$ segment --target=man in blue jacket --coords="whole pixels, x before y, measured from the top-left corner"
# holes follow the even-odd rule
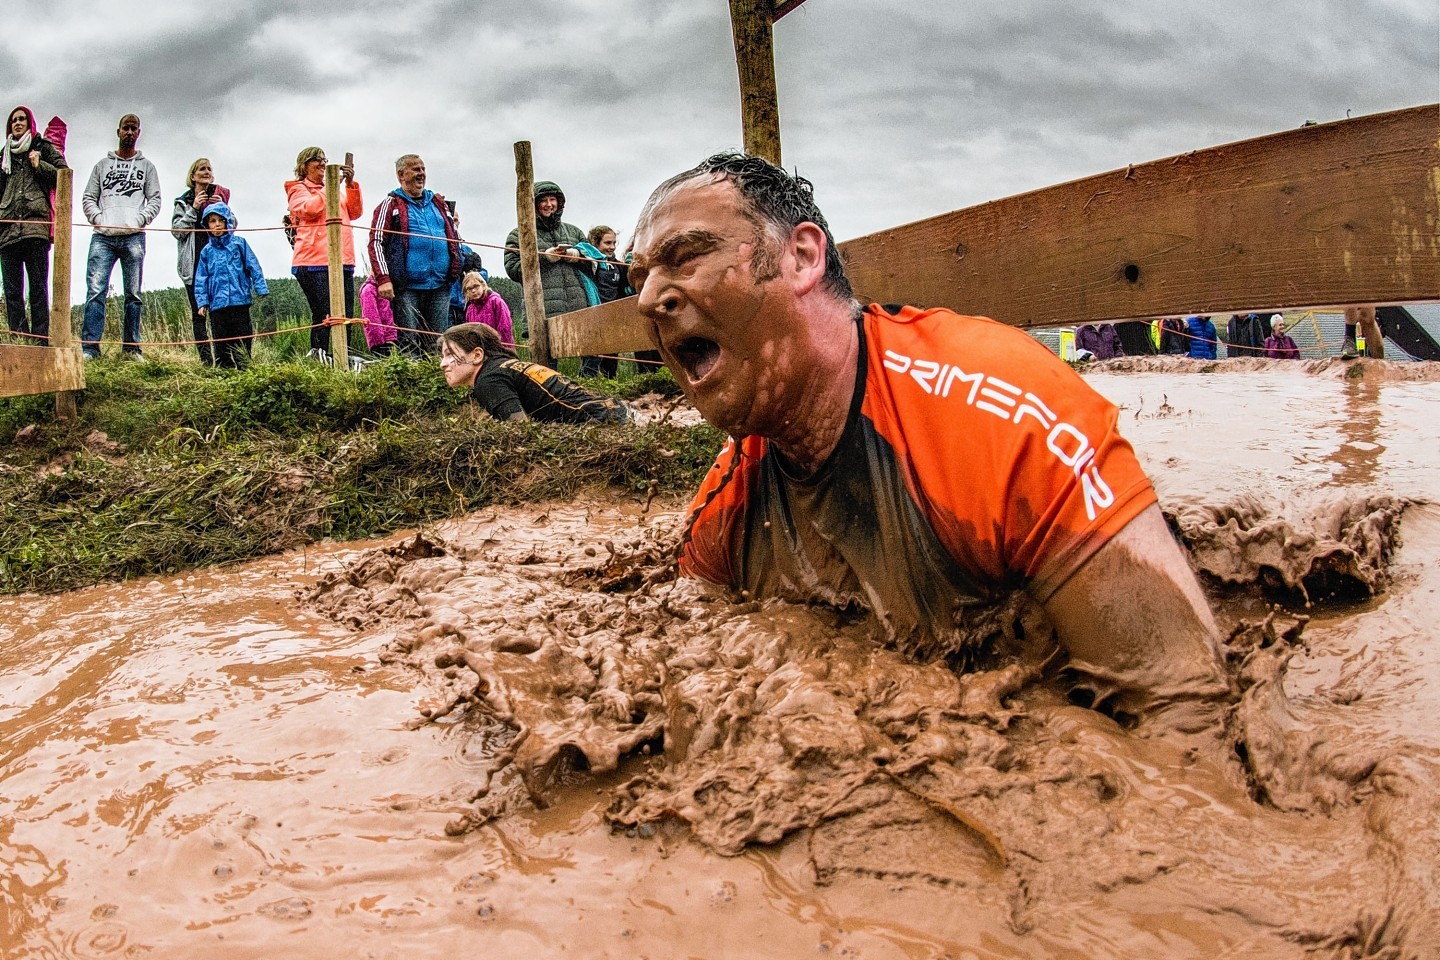
[[[380,297],[392,300],[401,350],[412,356],[438,352],[438,334],[449,326],[449,295],[452,282],[460,276],[461,260],[458,229],[443,197],[426,188],[426,167],[419,155],[407,154],[395,161],[399,187],[386,195],[374,211],[367,251]]]

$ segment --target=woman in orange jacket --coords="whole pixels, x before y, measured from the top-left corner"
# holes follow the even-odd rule
[[[325,182],[326,157],[320,147],[306,147],[297,156],[294,180],[285,182],[289,217],[295,230],[292,269],[312,312],[311,354],[325,360],[329,343],[329,329],[322,325],[329,312],[329,245],[326,221]],[[354,251],[353,230],[349,222],[363,215],[364,207],[360,186],[355,180],[353,164],[348,154],[342,172],[341,219],[341,234],[345,315],[354,316]]]

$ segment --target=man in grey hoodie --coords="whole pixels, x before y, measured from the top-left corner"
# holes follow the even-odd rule
[[[146,243],[143,229],[155,219],[161,208],[159,177],[154,165],[135,148],[140,134],[140,119],[129,113],[119,120],[117,149],[95,164],[82,195],[82,210],[94,228],[87,261],[87,296],[81,340],[86,359],[100,357],[99,343],[104,329],[106,296],[115,263],[120,262],[125,297],[122,332],[124,351],[139,357],[142,274]]]

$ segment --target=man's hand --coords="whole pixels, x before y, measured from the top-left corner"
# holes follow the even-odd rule
[[[377,293],[383,300],[393,300],[395,293],[393,283],[388,280],[377,285]]]
[[[353,182],[355,170],[352,164],[346,164],[341,166],[342,174],[342,183],[347,184]]]
[[[199,307],[197,313],[202,317],[208,317],[208,307]]]

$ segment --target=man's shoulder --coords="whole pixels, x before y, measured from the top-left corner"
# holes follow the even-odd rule
[[[997,351],[1004,354],[1019,353],[1029,359],[1044,354],[1054,357],[1048,349],[1022,330],[987,317],[961,314],[946,308],[919,308],[911,306],[881,306],[873,304],[865,311],[866,333],[873,351],[902,350],[910,347],[946,350],[952,357],[964,356],[974,359],[990,359]]]

